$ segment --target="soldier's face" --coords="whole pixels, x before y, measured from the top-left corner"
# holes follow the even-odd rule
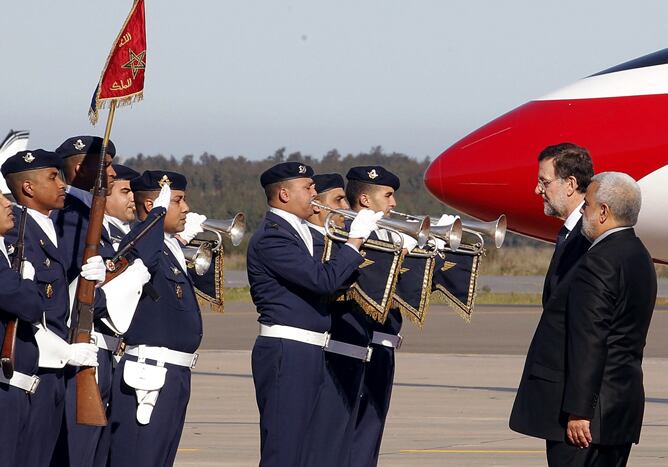
[[[171,195],[171,200],[165,216],[164,227],[164,232],[171,234],[176,234],[184,230],[186,220],[186,216],[189,211],[189,207],[185,198],[185,191],[179,190],[172,190]]]
[[[28,180],[24,181],[23,188],[24,192],[28,194],[29,200],[26,200],[26,205],[43,213],[47,212],[53,209],[60,209],[64,207],[65,193],[65,184],[61,177],[58,169],[54,168],[45,168],[32,171]]]
[[[124,222],[132,222],[136,216],[136,209],[133,192],[130,187],[130,182],[127,180],[115,180],[112,188],[106,202],[106,213]]]
[[[318,199],[320,203],[335,209],[351,209],[346,198],[344,190],[341,188],[334,188],[318,195]],[[329,213],[328,211],[316,208],[318,216],[319,224],[323,226]],[[343,217],[336,215],[334,219],[338,226],[343,226]]]
[[[396,207],[397,203],[394,194],[394,189],[388,186],[383,186],[381,185],[366,195],[368,208],[376,212],[381,211],[386,215],[388,215],[390,211]]]
[[[282,189],[286,191],[281,195],[285,201],[287,210],[302,219],[308,219],[314,212],[311,203],[316,198],[315,186],[312,178],[296,178],[298,179],[288,180]]]
[[[5,234],[14,227],[14,216],[12,211],[12,207],[11,203],[4,195],[0,194],[0,236]]]

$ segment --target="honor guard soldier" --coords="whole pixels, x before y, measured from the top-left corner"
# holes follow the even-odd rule
[[[48,212],[63,208],[65,184],[60,177],[61,158],[55,153],[38,149],[30,151],[22,151],[7,159],[0,169],[16,201],[27,208],[27,215],[24,234],[24,255],[35,267],[35,283],[42,302],[40,310],[43,314],[36,336],[40,351],[39,366],[40,390],[31,397],[31,410],[26,435],[19,441],[19,452],[24,465],[49,465],[61,427],[65,405],[65,383],[64,368],[74,368],[80,365],[97,366],[97,346],[87,343],[69,344],[67,319],[70,305],[66,272],[67,263],[64,253],[64,246],[58,239]],[[104,266],[99,256],[93,259],[82,274],[93,281],[103,276]],[[17,237],[17,227],[6,236],[14,241]]]
[[[189,209],[185,199],[187,180],[182,174],[165,171],[146,171],[139,177],[131,181],[139,219],[146,222],[166,211],[154,229],[142,239],[142,257],[151,274],[150,283],[160,298],[146,294],[142,296],[131,324],[125,335],[126,349],[114,375],[110,423],[112,428],[109,461],[110,467],[131,465],[164,466],[173,464],[183,427],[190,394],[191,371],[197,360],[196,352],[202,337],[202,321],[193,285],[188,276],[186,261],[176,234],[183,231]]]
[[[33,279],[34,269],[28,261],[23,261],[22,274],[12,269],[7,252],[4,236],[20,220],[13,215],[10,201],[0,193],[0,336],[6,338],[6,327],[16,321],[15,358],[12,377],[8,379],[0,372],[0,433],[4,444],[0,452],[0,465],[7,466],[19,465],[20,455],[18,448],[19,444],[27,434],[31,405],[31,397],[35,394],[38,387],[39,377],[35,376],[38,366],[38,351],[34,336],[33,323],[40,321],[42,317],[42,303]]]
[[[327,310],[331,314],[330,341],[342,342],[345,349],[351,351],[347,354],[326,351],[327,373],[326,383],[318,400],[315,416],[320,422],[309,431],[308,443],[314,445],[319,442],[319,446],[313,446],[309,451],[313,456],[305,463],[312,465],[339,467],[349,465],[362,381],[365,363],[371,359],[370,337],[365,313],[352,301],[335,301],[332,297]],[[313,175],[318,203],[333,209],[350,209],[345,193],[344,179],[341,175],[334,173]],[[323,258],[326,234],[324,226],[330,211],[314,206],[314,213],[308,220],[313,238],[315,258]],[[336,248],[341,244],[332,242],[332,248]]]
[[[76,136],[66,140],[55,151],[62,159],[64,176],[67,184],[64,209],[52,213],[59,243],[66,253],[68,282],[72,282],[77,278],[81,267],[92,199],[91,191],[95,182],[103,140],[95,136]],[[98,355],[97,379],[103,404],[109,405],[113,367],[113,354],[119,352],[122,346],[121,336],[129,326],[143,287],[150,277],[142,261],[135,261],[130,267],[112,281],[98,289],[95,295],[94,339],[100,349]],[[97,447],[104,427],[77,424],[75,419],[76,411],[76,371],[69,371],[67,375],[65,426],[61,433],[55,458],[58,464],[73,466],[91,466],[96,457],[105,457],[104,453],[97,452],[105,446]],[[116,152],[113,142],[109,140],[104,162],[107,179],[107,196],[113,188],[115,175],[112,160]],[[109,223],[104,220],[98,254],[107,259],[115,254],[109,230]],[[73,315],[70,320],[73,328],[77,317]],[[77,288],[72,283],[71,290]]]
[[[314,256],[313,238],[306,221],[314,212],[311,203],[315,196],[312,168],[300,162],[285,162],[270,168],[261,175],[260,182],[266,193],[269,210],[250,241],[247,256],[247,266],[252,298],[259,314],[260,332],[252,352],[252,370],[260,416],[261,467],[305,466],[312,447],[304,442],[312,423],[323,423],[312,418],[319,393],[324,382],[326,367],[323,350],[328,346],[330,321],[325,299],[335,293],[356,270],[364,260],[357,250],[376,226],[377,214],[367,210],[360,213],[352,223],[348,242],[331,262],[324,264]]]
[[[130,186],[130,181],[140,176],[138,172],[130,168],[120,164],[112,164],[115,174],[114,183],[107,198],[105,209],[105,217],[114,249],[117,250],[120,243],[124,236],[130,232],[131,224],[136,220],[136,210],[134,196]]]
[[[392,308],[383,324],[367,317],[368,330],[371,335],[371,345],[373,349],[373,357],[365,368],[359,408],[351,455],[353,460],[350,466],[359,467],[371,467],[377,465],[384,425],[389,408],[394,375],[395,361],[394,350],[400,346],[401,340],[399,333],[402,323],[402,316],[398,309]],[[387,215],[396,207],[395,192],[400,186],[400,180],[396,175],[380,166],[362,166],[351,168],[346,176],[348,183],[346,190],[348,200],[353,210],[370,209],[383,212]],[[375,233],[382,240],[390,240],[388,231],[381,230]],[[404,242],[411,241],[405,236]]]

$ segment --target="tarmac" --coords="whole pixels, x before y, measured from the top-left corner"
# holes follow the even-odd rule
[[[523,366],[526,351],[540,316],[540,308],[533,306],[478,306],[469,325],[445,305],[433,305],[430,310],[425,326],[421,330],[407,321],[404,325],[404,344],[397,354],[396,375],[391,407],[381,448],[379,467],[462,466],[545,466],[544,441],[517,434],[508,428],[508,419]],[[204,313],[205,334],[197,367],[193,372],[191,400],[176,462],[176,466],[256,466],[259,459],[259,439],[258,416],[250,367],[250,352],[257,332],[256,313],[252,304],[241,302],[226,303],[225,314]],[[646,399],[645,417],[640,444],[632,448],[629,466],[668,466],[668,341],[668,307],[655,309],[646,349],[644,364]]]

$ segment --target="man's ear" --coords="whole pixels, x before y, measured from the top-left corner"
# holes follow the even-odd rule
[[[569,176],[567,179],[568,186],[568,190],[567,195],[570,196],[577,192],[578,184],[577,179],[573,176]]]
[[[600,206],[599,221],[602,224],[606,222],[606,221],[610,216],[610,211],[609,207],[605,204],[602,203]]]
[[[278,190],[278,198],[280,202],[285,203],[289,202],[290,196],[289,191],[285,186],[281,186]]]
[[[370,204],[370,202],[369,197],[367,193],[362,193],[359,198],[359,205],[363,208],[369,208]]]
[[[145,210],[146,213],[150,212],[153,208],[154,200],[148,197],[144,199],[143,206]]]
[[[21,190],[24,195],[30,198],[34,198],[34,188],[32,182],[29,180],[24,180],[21,186]]]

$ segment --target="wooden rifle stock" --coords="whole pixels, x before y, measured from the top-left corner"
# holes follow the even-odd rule
[[[0,355],[0,361],[4,377],[10,380],[13,375],[15,364],[15,348],[18,324],[18,318],[8,321]],[[20,275],[22,271],[22,267],[24,252],[24,236],[28,213],[26,207],[22,207],[21,215],[19,225],[17,239],[15,246],[15,255],[12,262],[12,268]]]
[[[112,100],[103,141],[100,153],[89,218],[88,228],[86,233],[82,264],[86,264],[89,258],[98,255],[98,247],[101,238],[106,201],[107,179],[105,160],[109,138],[115,110],[115,101]],[[76,423],[95,426],[103,426],[107,424],[106,412],[95,377],[95,367],[81,367],[76,375]],[[95,282],[79,277],[76,293],[75,310],[78,316],[77,324],[74,330],[73,339],[75,343],[90,343],[93,329],[93,313],[95,289]]]

